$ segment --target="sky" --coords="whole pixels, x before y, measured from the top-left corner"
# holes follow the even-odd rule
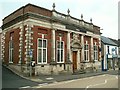
[[[70,15],[74,17],[79,19],[81,18],[81,14],[83,14],[83,19],[88,22],[90,22],[90,18],[92,18],[92,20],[93,24],[99,26],[101,29],[102,36],[109,37],[114,39],[118,39],[118,3],[120,0],[1,0],[0,3],[0,27],[2,24],[2,19],[14,11],[23,6],[29,3],[52,10],[52,4],[55,3],[56,7],[55,6],[56,11],[66,14],[67,14],[68,7],[70,10]]]

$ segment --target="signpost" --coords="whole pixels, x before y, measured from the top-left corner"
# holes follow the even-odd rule
[[[29,51],[30,61],[30,65],[29,63],[30,67],[30,78],[32,75],[32,68],[31,63],[33,55],[33,50],[31,50]]]

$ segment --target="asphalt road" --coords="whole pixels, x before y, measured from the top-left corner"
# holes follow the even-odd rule
[[[89,77],[88,77],[80,79],[68,80],[70,81],[57,82],[50,84],[44,84],[37,86],[32,87],[34,88],[84,88],[85,90],[89,90],[89,88],[118,88],[118,75],[115,75],[106,74],[97,76]]]
[[[41,81],[43,78],[43,81],[38,83],[34,82],[33,82],[29,80],[24,79],[17,75],[12,72],[3,66],[2,69],[2,86],[3,90],[9,90],[10,87],[10,90],[16,90],[16,88],[27,90],[43,90],[43,88],[49,88],[46,90],[50,90],[50,88],[79,88],[83,88],[83,90],[89,90],[90,88],[94,89],[92,88],[118,88],[118,76],[116,72],[117,71],[113,71],[107,74],[108,73],[101,75],[100,75],[90,77],[86,77],[90,75],[91,76],[91,74],[87,75],[89,74],[67,76],[67,77],[63,75],[63,76],[59,77],[61,76],[50,76],[52,77],[44,76],[45,77],[41,76],[39,77]],[[64,80],[65,78],[69,80],[65,81]],[[86,76],[83,78],[81,77]],[[58,90],[58,89],[54,89],[56,90]],[[48,83],[51,82],[53,83]],[[47,83],[46,81],[47,79]],[[53,89],[51,89],[53,90],[55,90]],[[63,90],[65,89],[61,89]]]
[[[5,90],[3,89],[9,90],[9,88],[17,88],[28,86],[35,86],[39,84],[34,82],[33,82],[29,80],[24,79],[17,75],[12,72],[3,66],[2,69],[2,86],[3,90]],[[14,89],[10,89],[12,90]]]

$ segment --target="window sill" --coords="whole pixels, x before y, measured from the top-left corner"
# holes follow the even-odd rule
[[[57,64],[64,64],[64,62],[57,62]]]
[[[38,63],[35,65],[47,65],[47,63]]]
[[[13,64],[13,62],[9,62],[9,64]]]
[[[83,61],[80,63],[90,63],[90,61]]]
[[[98,60],[94,60],[94,62],[98,62]]]

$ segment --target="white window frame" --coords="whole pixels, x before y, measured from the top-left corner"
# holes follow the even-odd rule
[[[60,54],[59,60],[60,58],[60,61],[58,62],[58,61],[57,59],[57,63],[63,63],[64,63],[64,41],[61,40],[61,38],[60,36],[60,40],[57,40],[57,45],[56,43],[57,47],[56,45],[57,51],[56,55],[58,58],[58,49]],[[61,50],[63,50],[63,57],[63,61],[61,61]],[[60,42],[60,48],[58,48],[58,42]],[[61,47],[61,42],[63,42],[63,49]]]
[[[94,61],[98,61],[98,46],[96,45],[96,41],[94,47],[95,48],[96,46],[97,50],[94,49],[94,54],[95,58],[94,56]]]
[[[86,42],[84,46],[84,60],[85,58],[85,54],[86,52],[86,57],[88,60],[85,60],[85,62],[89,62],[89,49],[89,45],[87,41]],[[88,46],[88,50],[85,50],[85,47]]]
[[[47,39],[42,38],[38,38],[37,41],[37,64],[47,64],[47,43]],[[46,49],[46,62],[43,62],[43,49]],[[38,50],[41,49],[42,51],[42,56],[41,54],[42,58],[41,56],[41,62],[39,62],[38,58],[39,60]],[[39,47],[38,43],[39,45],[39,40],[42,40],[42,47]],[[46,42],[46,48],[43,47],[43,40],[45,40]]]
[[[12,36],[10,37],[9,46],[9,63],[13,63],[13,52],[14,48],[12,47],[11,49],[11,46]],[[12,41],[12,43],[13,43],[13,42]]]

